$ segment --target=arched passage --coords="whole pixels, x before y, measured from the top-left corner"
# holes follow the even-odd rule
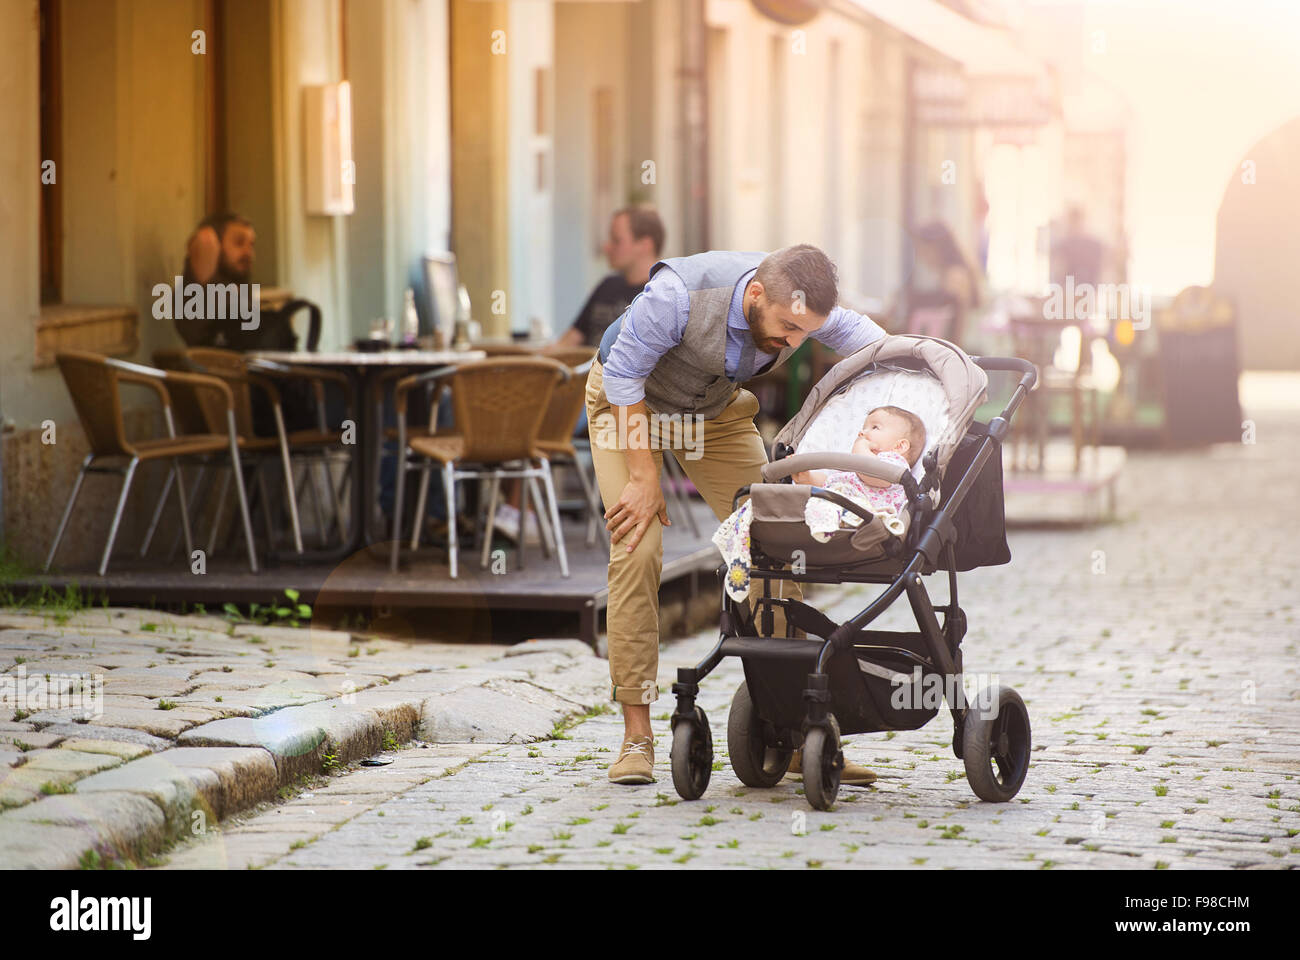
[[[1217,216],[1214,289],[1234,302],[1237,316],[1241,362],[1244,369],[1300,369],[1300,160],[1300,117],[1292,118],[1257,143],[1242,157],[1226,189]]]

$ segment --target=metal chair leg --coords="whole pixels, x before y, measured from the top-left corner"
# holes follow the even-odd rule
[[[94,458],[93,454],[89,454],[84,458],[63,514],[53,543],[44,566],[44,572],[48,572],[55,557],[58,548],[66,530],[67,525],[80,491],[87,470]]]
[[[554,551],[554,540],[550,528],[550,522],[546,500],[539,489],[536,476],[528,476],[524,481],[529,487],[532,500],[536,507],[536,513],[542,550],[545,558],[549,559]]]
[[[443,472],[448,515],[449,570],[451,579],[457,578],[458,541],[457,520],[457,513],[455,495],[455,462],[449,462],[444,465]]]
[[[411,550],[418,549],[420,531],[425,515],[431,470],[431,461],[426,461],[422,469],[412,527],[411,540]]]
[[[181,516],[183,533],[186,546],[187,563],[192,561],[194,550],[192,529],[185,490],[183,482],[183,477],[180,472],[180,465],[177,461],[174,465],[177,480],[176,489]]]
[[[556,554],[558,555],[562,576],[566,578],[570,576],[567,561],[567,557],[563,532],[560,526],[558,507],[552,473],[549,460],[542,458],[541,462],[543,472],[542,476],[550,515],[555,535]]]
[[[390,549],[390,572],[397,572],[398,568],[399,552],[402,536],[402,514],[406,474],[405,450],[399,452],[397,464],[394,506],[393,508],[392,533]]]
[[[238,451],[237,436],[233,411],[228,410],[227,414],[231,453],[232,473],[236,487],[249,560],[250,571],[254,573],[258,572],[254,542],[246,492],[242,474],[242,466]]]
[[[173,483],[177,481],[178,464],[173,461],[172,468],[168,473],[167,477],[155,508],[145,536],[138,553],[141,558],[145,557],[154,535],[162,513],[170,493]]]
[[[300,555],[304,553],[297,503],[293,481],[292,465],[280,403],[274,403],[273,408],[277,430],[282,466],[284,471],[286,495],[288,502],[295,551]]]
[[[189,497],[189,503],[198,505],[204,502],[200,494],[206,494],[208,487],[208,463],[200,462]],[[174,559],[181,543],[182,535],[178,530],[174,536],[168,552],[168,559]],[[209,556],[212,551],[208,550]]]
[[[522,570],[525,566],[525,558],[527,537],[526,522],[529,510],[529,488],[527,482],[520,482],[520,511],[517,546],[518,566]]]
[[[591,481],[586,472],[583,462],[575,457],[574,468],[580,480],[588,509],[588,518],[585,544],[589,549],[594,543],[596,535],[598,529],[603,529],[603,517],[597,506],[598,500]]]
[[[480,565],[483,570],[488,568],[495,520],[499,501],[500,477],[498,473],[493,472],[489,481],[490,485],[486,519],[484,527],[483,540]]]
[[[119,528],[120,522],[135,471],[139,463],[139,458],[132,458],[127,468],[122,489],[120,493],[98,572],[101,577],[105,574],[109,561],[113,545]]]
[[[225,506],[228,498],[231,479],[234,471],[231,467],[224,474],[218,495],[207,543],[207,553],[209,557],[213,556],[216,550],[218,536],[224,516]]]

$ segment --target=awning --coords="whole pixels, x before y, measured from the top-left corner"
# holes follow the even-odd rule
[[[1053,75],[1042,61],[1019,46],[1009,32],[971,21],[934,0],[848,0],[851,4],[949,60],[953,67],[919,65],[911,78],[918,123],[942,125],[1031,126],[1047,123],[1056,111]]]
[[[973,22],[934,0],[848,0],[852,4],[914,39],[962,65],[969,76],[1006,76],[1035,78],[1045,74],[1045,65],[1016,45],[1005,31]]]

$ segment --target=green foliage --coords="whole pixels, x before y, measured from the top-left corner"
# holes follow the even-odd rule
[[[338,747],[331,742],[333,741],[327,741],[322,755],[321,766],[324,773],[330,773],[337,769],[341,766],[341,762],[337,752]]]
[[[71,617],[91,607],[95,598],[90,592],[83,593],[76,584],[68,584],[62,592],[46,584],[41,586],[39,590],[31,590],[19,596],[4,585],[7,580],[17,579],[5,571],[5,562],[0,559],[0,605],[27,610],[39,615],[51,617],[59,626],[66,623]]]
[[[312,609],[310,605],[300,602],[300,592],[288,587],[283,593],[283,599],[279,598],[268,605],[250,603],[246,616],[235,603],[228,602],[222,605],[227,620],[233,625],[244,623],[252,624],[300,627],[312,618]]]

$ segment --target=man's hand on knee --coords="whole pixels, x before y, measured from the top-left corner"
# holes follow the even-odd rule
[[[666,526],[671,525],[662,491],[657,477],[645,480],[632,479],[627,482],[617,502],[606,512],[607,528],[611,533],[611,543],[618,543],[627,536],[627,551],[632,552],[639,543],[652,520],[657,516],[661,523]]]

